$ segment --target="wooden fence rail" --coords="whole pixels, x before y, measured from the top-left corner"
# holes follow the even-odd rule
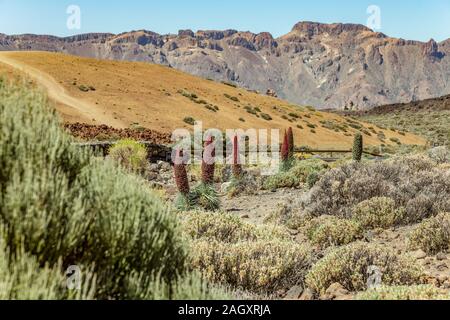
[[[165,145],[161,145],[150,142],[144,141],[140,141],[140,143],[146,146],[149,153],[149,161],[154,162],[160,161],[171,162],[172,152],[172,147]],[[294,152],[297,154],[308,154],[312,155],[317,154],[327,154],[331,156],[328,158],[322,158],[323,160],[331,162],[338,160],[339,159],[332,156],[338,154],[345,154],[352,153],[352,150],[346,150],[332,149],[320,150],[299,148],[295,148]],[[108,154],[109,149],[117,143],[115,142],[88,142],[84,143],[75,143],[73,144],[82,148],[90,148],[104,156]],[[384,158],[384,156],[382,155],[364,151],[364,154],[378,158]],[[248,155],[252,151],[246,150],[245,154]],[[270,152],[271,147],[267,147],[269,154]]]

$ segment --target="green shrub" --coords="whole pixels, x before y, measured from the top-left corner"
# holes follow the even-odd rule
[[[363,153],[363,135],[362,137],[361,133],[357,133],[354,138],[353,148],[352,157],[353,155],[353,160],[359,162],[361,161]]]
[[[267,239],[275,239],[286,240],[290,238],[288,233],[284,228],[268,225],[258,226],[245,222],[240,218],[232,214],[220,213],[200,212],[195,211],[187,213],[183,213],[183,230],[192,240],[206,239],[229,243],[235,243],[243,241],[253,241]]]
[[[194,207],[199,207],[209,211],[214,211],[220,209],[220,199],[218,194],[213,185],[205,184],[206,183],[201,183],[191,191],[190,198]]]
[[[207,105],[204,107],[210,111],[215,112],[216,112],[219,110],[215,108],[215,107],[211,105]]]
[[[294,243],[274,240],[270,241],[243,242],[231,244],[205,240],[194,241],[193,250],[192,267],[201,271],[209,281],[229,285],[235,288],[257,292],[273,292],[280,289],[287,289],[297,284],[302,284],[307,271],[314,261],[314,255],[311,249]]]
[[[330,166],[321,160],[317,159],[307,159],[309,160],[296,161],[292,161],[293,165],[289,170],[285,172],[281,172],[275,175],[268,177],[264,182],[263,187],[268,190],[272,189],[285,188],[299,188],[303,186],[303,184],[307,183],[310,176],[318,174],[325,170]],[[315,178],[319,178],[316,175]],[[315,179],[312,176],[311,179]]]
[[[224,96],[232,101],[237,102],[241,101],[238,99],[240,98],[238,98],[234,96],[232,96],[228,94],[224,94]]]
[[[411,248],[420,249],[426,252],[432,254],[448,250],[450,247],[450,213],[442,213],[434,217],[432,217],[423,221],[411,234],[409,239]]]
[[[391,198],[381,197],[376,197],[362,202],[354,207],[352,217],[355,221],[359,222],[363,228],[368,228],[372,229],[381,228],[389,228],[394,226],[403,221],[406,212],[404,208],[396,208],[395,202]]]
[[[312,217],[308,215],[305,215],[301,212],[297,210],[293,210],[287,203],[281,205],[274,211],[268,214],[264,219],[264,223],[268,223],[276,225],[281,225],[285,226],[290,229],[294,230],[298,230],[300,228],[305,226],[308,221],[312,219]]]
[[[68,299],[85,300],[90,300],[94,298],[95,288],[95,277],[87,272],[83,275],[86,277],[79,279],[82,281],[81,286],[82,290],[69,290],[67,287],[67,279],[63,271],[60,263],[52,267],[46,265],[42,267],[35,258],[20,250],[15,255],[9,252],[3,239],[4,234],[0,234],[0,300],[64,300]]]
[[[237,88],[237,85],[232,83],[226,82],[222,82],[223,84],[234,88]]]
[[[254,226],[244,222],[237,216],[229,214],[222,214],[220,213],[214,214],[206,212],[191,212],[182,214],[186,217],[183,221],[183,229],[185,233],[189,235],[189,237],[195,240],[200,238],[215,240],[222,242],[235,243],[240,241],[255,240],[258,238]]]
[[[439,164],[450,163],[450,149],[444,146],[440,146],[442,147],[437,147],[429,150],[427,155],[437,163]]]
[[[186,117],[182,120],[187,124],[191,125],[195,125],[196,121],[194,118],[190,117]]]
[[[295,176],[290,173],[290,171],[286,171],[288,172],[281,172],[273,176],[268,177],[264,182],[264,186],[263,184],[264,189],[268,190],[272,190],[282,188],[301,188],[303,184],[302,180]]]
[[[186,194],[185,194],[178,192],[176,196],[175,197],[174,204],[175,208],[179,211],[184,212],[188,211],[194,208],[196,204],[195,203],[190,193]]]
[[[424,219],[434,216],[441,212],[450,212],[450,172],[443,167],[437,166],[435,162],[424,156],[410,155],[393,158],[383,161],[374,161],[363,163],[341,163],[336,167],[321,174],[320,179],[308,195],[296,203],[299,209],[315,216],[325,215],[333,215],[341,217],[351,217],[353,208],[363,201],[378,197],[388,197],[394,200],[397,208],[406,208],[406,213],[401,222],[406,224],[419,222]]]
[[[178,300],[230,300],[234,298],[231,292],[223,287],[211,285],[197,272],[178,277],[176,281],[169,283],[164,281],[159,277],[150,277],[143,274],[133,274],[127,284],[129,291],[133,293],[133,300]]]
[[[310,173],[307,178],[306,183],[309,189],[312,189],[317,182],[318,182],[320,178],[320,174],[317,172],[314,171]]]
[[[198,95],[194,93],[189,92],[184,90],[179,90],[178,93],[194,102],[195,102],[197,101],[194,101],[198,99]]]
[[[346,289],[350,291],[362,291],[367,289],[368,273],[370,267],[374,266],[380,269],[382,276],[382,284],[387,285],[407,285],[418,284],[422,275],[422,270],[413,260],[406,256],[399,255],[383,246],[378,246],[359,242],[332,250],[323,259],[316,263],[306,277],[307,286],[318,294],[324,294],[327,289],[334,283],[339,283]]]
[[[429,285],[417,285],[413,286],[383,286],[376,288],[368,290],[359,294],[354,298],[357,300],[390,300],[388,301],[397,300],[450,300],[450,295],[447,291],[439,289],[433,286]]]
[[[83,92],[88,92],[90,90],[89,87],[88,87],[84,85],[80,85],[79,87],[78,85],[78,89]]]
[[[134,173],[143,174],[148,166],[148,153],[146,147],[142,144],[136,141],[129,139],[119,141],[110,148],[109,153],[109,157],[118,163],[127,170]]]
[[[253,114],[251,115],[256,115],[258,114],[258,110],[257,112],[253,107],[249,106],[245,106],[244,108],[247,112],[248,113]]]
[[[274,119],[270,116],[271,115],[264,113],[262,113],[260,114],[261,118],[262,118],[267,121],[270,121]]]
[[[362,238],[363,230],[359,224],[353,221],[332,216],[322,216],[309,221],[305,229],[307,237],[311,240],[312,243],[321,247],[322,248],[326,248],[332,246],[337,246],[346,245],[359,239]]]
[[[98,160],[72,144],[72,139],[62,131],[54,111],[48,107],[46,98],[41,94],[28,88],[22,89],[0,81],[0,223],[5,226],[5,242],[11,253],[23,248],[24,252],[34,257],[39,265],[55,266],[60,260],[63,268],[73,265],[93,266],[97,279],[96,298],[127,298],[130,293],[124,290],[129,275],[134,272],[150,274],[160,273],[164,280],[172,281],[177,273],[184,272],[186,251],[176,218],[168,207],[147,186],[145,182],[136,176],[129,175],[109,161]]]

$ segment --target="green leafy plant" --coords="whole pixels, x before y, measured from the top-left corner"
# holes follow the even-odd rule
[[[131,172],[136,173],[143,174],[148,166],[148,153],[146,147],[142,144],[136,141],[129,139],[121,140],[116,143],[110,148],[109,153],[109,157],[118,163],[127,170]]]
[[[221,205],[219,195],[212,184],[201,183],[193,189],[190,195],[190,198],[194,206],[200,207],[206,210],[213,211],[219,210]]]

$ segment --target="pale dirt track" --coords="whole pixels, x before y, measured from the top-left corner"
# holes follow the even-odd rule
[[[45,89],[50,99],[56,102],[64,105],[70,108],[74,109],[74,111],[87,120],[98,119],[103,123],[118,128],[124,128],[125,126],[123,122],[107,114],[94,104],[70,96],[62,86],[51,76],[35,68],[16,60],[9,55],[8,52],[0,52],[0,62],[5,64],[25,74],[32,79],[36,81],[38,85]]]

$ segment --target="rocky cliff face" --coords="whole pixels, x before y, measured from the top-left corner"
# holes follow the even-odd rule
[[[177,35],[162,35],[148,31],[134,31],[117,35],[109,34],[87,34],[64,38],[31,35],[9,36],[0,34],[0,50],[38,50],[55,51],[96,58],[151,62],[166,65],[195,75],[220,81],[233,82],[241,86],[262,92],[271,92],[294,103],[312,105],[320,108],[363,109],[379,105],[425,99],[450,94],[450,40],[438,43],[431,39],[428,43],[391,38],[381,33],[376,33],[364,26],[352,24],[324,24],[309,22],[300,22],[294,26],[291,32],[279,38],[273,38],[270,33],[257,34],[233,30],[217,31],[202,31],[180,30]]]

